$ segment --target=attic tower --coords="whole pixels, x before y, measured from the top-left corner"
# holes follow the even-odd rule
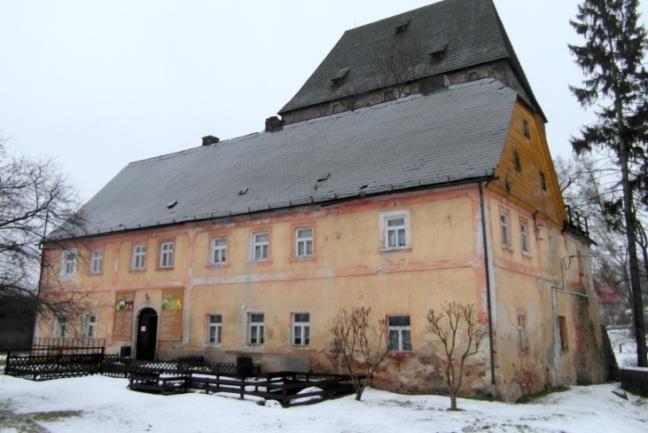
[[[445,0],[431,5],[346,31],[342,37],[298,92],[280,111],[285,124],[293,123],[372,105],[413,94],[430,93],[454,84],[491,77],[514,89],[535,112],[544,118],[497,13],[492,0]]]

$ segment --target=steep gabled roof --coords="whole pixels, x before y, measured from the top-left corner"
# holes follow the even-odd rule
[[[509,60],[527,94],[531,104],[540,112],[539,107],[494,6],[491,0],[446,0],[346,31],[342,37],[298,92],[279,112],[283,113],[330,101],[419,79],[503,59]],[[345,70],[347,75],[341,81],[334,78]]]
[[[81,209],[82,215],[88,222],[85,232],[78,235],[105,233],[200,219],[208,219],[401,190],[421,186],[432,186],[492,175],[499,161],[517,96],[515,92],[498,81],[488,79],[455,86],[430,95],[417,95],[357,110],[285,126],[280,132],[258,133],[129,164]]]

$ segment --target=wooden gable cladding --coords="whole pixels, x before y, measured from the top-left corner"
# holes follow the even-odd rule
[[[487,186],[493,191],[505,196],[514,203],[533,213],[537,212],[560,229],[566,218],[564,204],[541,120],[521,103],[517,102],[513,111],[506,143],[503,149],[496,172],[496,179]]]

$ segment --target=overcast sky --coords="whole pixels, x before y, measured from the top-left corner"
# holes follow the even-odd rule
[[[0,0],[0,134],[10,138],[9,150],[36,156],[53,156],[80,191],[81,199],[89,199],[128,162],[200,145],[201,136],[211,134],[227,139],[263,129],[265,118],[274,114],[294,95],[346,29],[429,4],[430,0],[378,0],[353,2],[349,0],[204,1],[156,0],[65,1]],[[568,21],[576,12],[577,0],[495,0],[498,10],[537,97],[548,118],[548,139],[553,154],[569,155],[569,138],[591,116],[580,109],[567,87],[582,78],[567,49],[567,42],[576,40]],[[644,2],[641,13],[647,17]]]

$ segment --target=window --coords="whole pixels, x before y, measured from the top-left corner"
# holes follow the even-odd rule
[[[409,229],[408,227],[409,223],[407,214],[400,213],[395,215],[387,215],[383,216],[383,227],[384,249],[398,249],[407,247],[409,244]]]
[[[213,240],[212,259],[212,264],[219,265],[227,263],[227,242],[226,238],[222,237],[221,238],[217,238]]]
[[[521,163],[520,156],[518,151],[515,151],[514,154],[514,159],[515,169],[517,173],[521,173],[522,169]]]
[[[174,242],[170,241],[160,243],[160,253],[159,268],[172,268],[174,265]]]
[[[134,246],[132,254],[131,266],[132,270],[143,270],[145,266],[146,250],[146,245],[141,244]]]
[[[525,119],[523,119],[522,124],[522,131],[525,137],[530,138],[530,129],[529,122]]]
[[[510,248],[510,234],[509,221],[509,217],[507,213],[501,212],[500,215],[500,227],[501,245],[504,247]]]
[[[558,244],[557,239],[555,235],[550,233],[548,236],[548,250],[549,261],[554,264],[557,262],[558,258]]]
[[[248,345],[260,345],[264,343],[264,313],[248,313]]]
[[[547,187],[545,174],[543,172],[539,172],[539,184],[543,191],[547,191]]]
[[[310,313],[294,313],[293,316],[292,339],[292,344],[296,346],[308,346],[310,342]]]
[[[266,233],[257,233],[253,234],[252,241],[252,257],[253,261],[263,261],[268,260],[269,254],[269,235]]]
[[[563,316],[558,316],[559,333],[561,350],[563,351],[567,351],[568,349],[567,331],[566,318]]]
[[[96,336],[97,318],[95,313],[87,313],[84,318],[84,322],[83,337],[89,339],[94,339]]]
[[[222,316],[219,314],[209,314],[208,317],[208,343],[216,345],[221,343],[222,320]]]
[[[62,254],[61,272],[60,273],[61,277],[69,278],[75,275],[77,264],[77,257],[78,255],[76,250],[72,249],[73,250],[64,250]]]
[[[54,337],[59,338],[66,338],[67,319],[64,317],[57,316],[54,321]]]
[[[103,272],[103,251],[99,250],[96,250],[92,252],[91,261],[90,272],[94,274],[99,274]]]
[[[518,343],[520,352],[528,352],[528,338],[526,326],[526,314],[518,314],[517,318],[518,324]]]
[[[520,225],[520,232],[521,248],[523,253],[530,254],[529,244],[528,233],[528,224],[525,222],[521,222]]]
[[[411,339],[410,316],[388,316],[388,342],[390,351],[405,352],[412,350]]]
[[[296,230],[296,257],[308,257],[313,255],[313,228],[300,228]]]

